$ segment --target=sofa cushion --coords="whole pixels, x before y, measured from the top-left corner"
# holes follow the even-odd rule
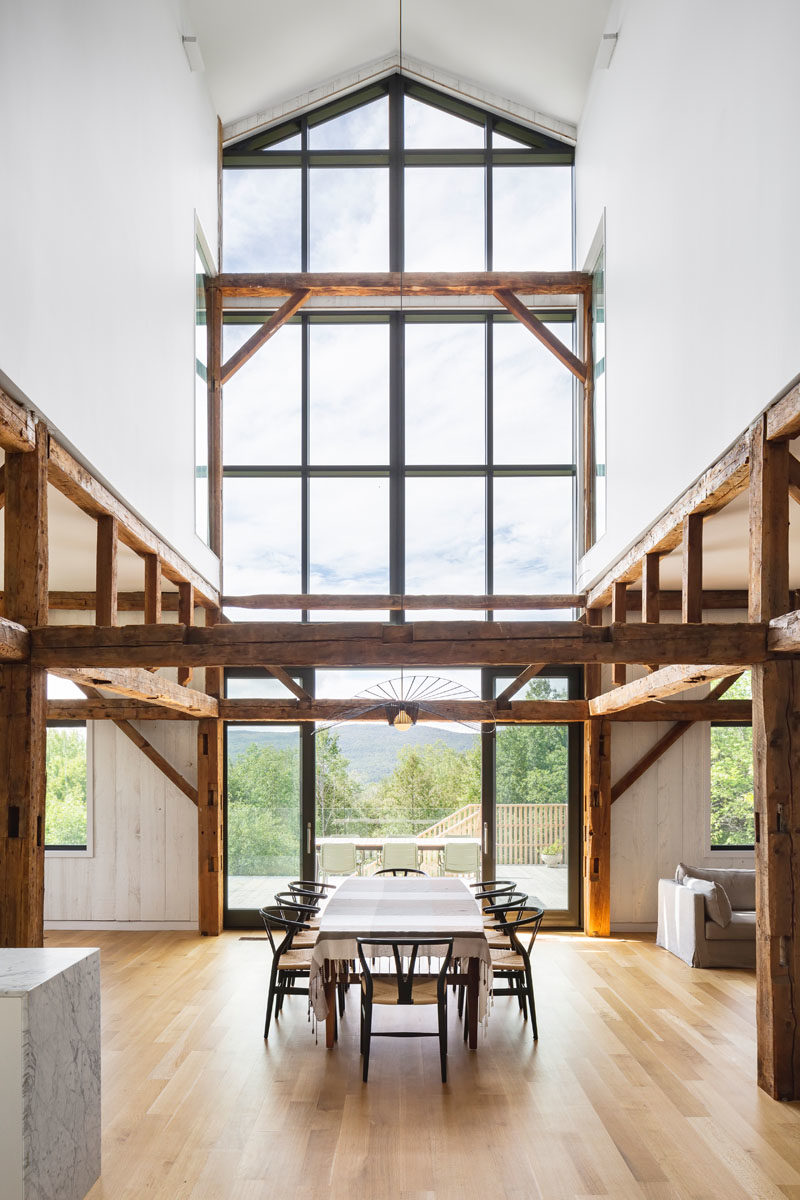
[[[686,876],[683,881],[684,885],[693,891],[703,895],[706,915],[709,921],[724,929],[730,924],[732,917],[732,911],[730,902],[724,888],[719,883]]]
[[[707,941],[755,941],[756,929],[756,915],[754,911],[749,912],[737,910],[733,912],[730,923],[724,928],[710,920],[706,922],[705,932]]]
[[[679,863],[675,876],[677,882],[685,883],[686,876],[719,883],[724,887],[733,910],[751,911],[755,909],[755,870],[732,868],[701,868]]]

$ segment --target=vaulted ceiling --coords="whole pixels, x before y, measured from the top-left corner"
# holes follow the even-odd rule
[[[471,85],[574,125],[578,123],[611,0],[420,0],[307,0],[293,5],[266,0],[185,0],[185,31],[198,37],[210,93],[224,125],[264,111],[365,64],[399,54],[402,15],[402,55],[430,65],[462,81],[466,92]]]

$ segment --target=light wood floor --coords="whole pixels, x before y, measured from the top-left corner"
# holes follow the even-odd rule
[[[577,935],[542,934],[533,952],[541,1037],[537,1047],[512,1000],[498,997],[478,1052],[463,1048],[452,1012],[448,1085],[440,1084],[435,1040],[375,1040],[367,1086],[360,1082],[357,1003],[349,1005],[337,1050],[314,1042],[302,997],[290,997],[268,1043],[262,1041],[267,945],[228,933],[215,940],[184,933],[57,933],[47,935],[47,945],[100,945],[103,988],[103,1175],[89,1199],[208,1200],[345,1200],[521,1200],[590,1197],[714,1200],[800,1199],[800,1106],[774,1103],[755,1087],[754,980],[752,972],[691,970],[645,938],[590,940]]]

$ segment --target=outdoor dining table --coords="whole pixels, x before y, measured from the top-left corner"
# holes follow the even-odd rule
[[[415,939],[452,937],[454,970],[449,980],[467,985],[468,1039],[470,1048],[476,1049],[479,1021],[485,1017],[491,981],[491,957],[484,930],[481,908],[465,882],[457,877],[354,877],[345,880],[327,902],[321,914],[319,931],[312,954],[310,980],[311,1003],[317,1019],[326,1021],[326,1045],[333,1048],[335,1037],[335,989],[337,974],[358,957],[357,938],[401,938],[406,936]]]

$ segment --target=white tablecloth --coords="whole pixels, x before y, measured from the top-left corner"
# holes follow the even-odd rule
[[[353,877],[345,880],[328,901],[321,915],[320,929],[312,955],[310,993],[313,1010],[319,1021],[327,1017],[328,1008],[324,985],[330,963],[345,963],[358,958],[357,937],[390,938],[408,936],[414,939],[452,937],[454,968],[460,959],[461,970],[466,970],[468,958],[479,959],[479,1019],[485,1019],[491,982],[491,958],[484,931],[481,909],[467,885],[460,878],[382,877]],[[420,955],[425,956],[425,948],[421,946]]]

